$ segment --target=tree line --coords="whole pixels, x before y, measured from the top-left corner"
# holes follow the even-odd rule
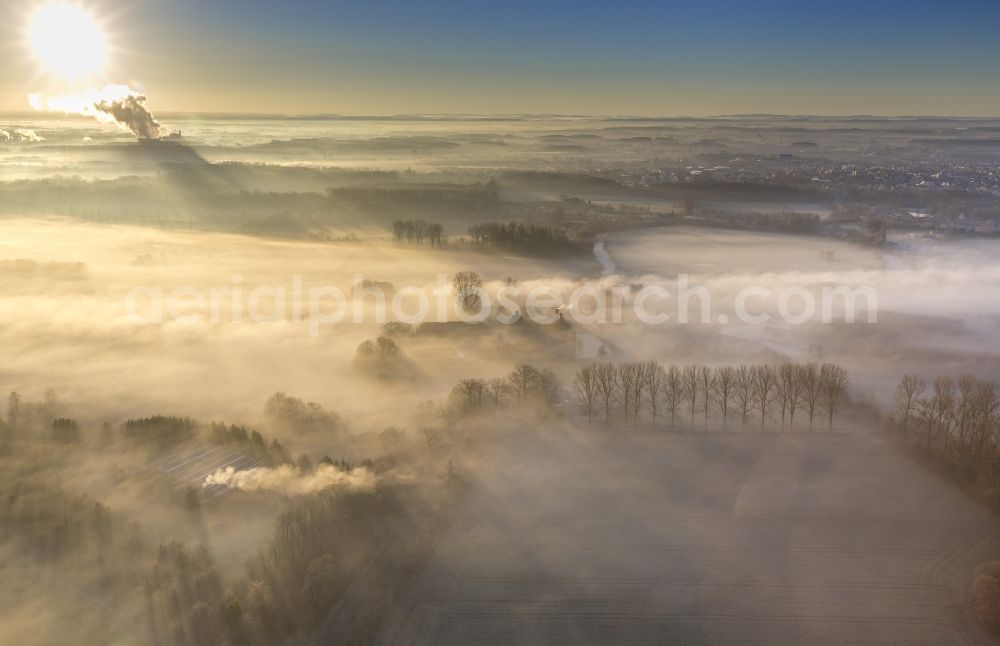
[[[196,429],[196,424],[191,418],[160,415],[127,420],[121,426],[121,433],[126,440],[139,444],[154,444],[160,448],[177,445],[194,437]]]
[[[486,248],[528,252],[575,251],[587,246],[570,239],[564,229],[550,225],[518,222],[486,222],[469,226],[468,232],[474,244]]]
[[[1000,391],[999,383],[965,374],[959,377],[939,376],[929,383],[917,374],[905,374],[896,387],[892,415],[889,419],[889,427],[904,442],[972,493],[996,508],[1000,508]],[[971,593],[973,609],[984,625],[996,636],[1000,635],[1000,560],[983,565],[974,580]]]
[[[559,401],[560,382],[553,371],[520,362],[507,375],[490,378],[471,378],[459,380],[453,387],[445,401],[440,403],[429,400],[419,406],[415,418],[419,425],[417,431],[429,448],[454,439],[454,432],[464,420],[486,415],[497,415],[511,413],[544,414],[551,413]]]
[[[576,373],[573,385],[577,400],[591,425],[596,412],[609,427],[615,419],[624,424],[638,425],[643,412],[648,412],[655,427],[661,417],[669,417],[669,428],[677,428],[679,419],[694,429],[699,418],[707,429],[710,418],[717,418],[725,431],[731,417],[738,419],[743,427],[757,418],[762,432],[769,420],[780,421],[780,428],[794,428],[796,412],[806,417],[811,431],[817,418],[825,418],[828,429],[832,430],[836,413],[846,399],[849,375],[843,367],[830,363],[786,363],[711,367],[697,364],[664,366],[653,360],[643,362],[593,363],[583,367]]]
[[[429,223],[419,219],[407,219],[405,220],[395,220],[392,224],[393,241],[398,242],[405,242],[418,245],[426,241],[431,247],[441,248],[443,244],[443,226],[438,223]]]
[[[0,441],[16,436],[33,436],[64,444],[79,444],[84,442],[86,434],[75,419],[61,415],[62,409],[54,391],[48,389],[42,402],[27,402],[16,391],[9,394],[6,421],[0,419]],[[344,427],[344,422],[336,412],[325,409],[315,402],[309,402],[278,392],[271,396],[265,404],[265,417],[272,426],[302,434],[321,433],[339,433]],[[193,439],[200,430],[200,424],[192,418],[166,415],[151,416],[127,419],[117,427],[119,437],[132,445],[164,449],[176,446]],[[220,443],[244,443],[257,447],[261,439],[256,431],[242,427],[216,428],[214,421],[209,429],[212,438]],[[115,441],[115,429],[106,420],[100,427],[96,438],[99,446],[106,446]],[[279,443],[275,450],[280,457],[283,450]],[[277,464],[288,460],[278,459]]]
[[[551,370],[536,367],[521,362],[507,376],[488,379],[473,378],[460,380],[453,388],[449,398],[449,405],[464,414],[469,414],[482,411],[497,411],[506,406],[513,405],[522,406],[528,404],[549,406],[555,403],[558,397],[559,382]]]
[[[1000,386],[994,381],[978,379],[967,374],[955,379],[948,376],[937,377],[929,385],[918,375],[908,374],[903,376],[895,391],[894,409],[891,424],[893,429],[967,484],[974,486],[982,493],[995,491],[1000,481]]]

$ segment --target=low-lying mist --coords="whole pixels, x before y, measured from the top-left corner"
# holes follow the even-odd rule
[[[158,644],[460,643],[572,634],[600,641],[668,634],[691,644],[743,635],[740,622],[773,621],[758,633],[778,642],[845,618],[851,638],[949,644],[948,605],[927,598],[963,586],[993,533],[984,510],[893,447],[897,438],[949,478],[982,452],[960,419],[972,401],[994,402],[1000,323],[998,242],[974,230],[995,207],[981,189],[944,197],[920,184],[902,191],[857,186],[851,164],[922,162],[928,145],[939,162],[958,154],[950,144],[911,143],[942,124],[803,119],[647,120],[570,118],[197,118],[157,113],[154,132],[182,130],[173,140],[136,142],[131,134],[70,118],[0,119],[0,345],[7,349],[0,370],[7,406],[0,427],[0,642]],[[922,433],[901,437],[898,392],[905,372]],[[844,188],[813,179],[843,157]],[[916,615],[940,632],[893,633]],[[969,491],[993,491],[985,461]],[[995,122],[968,121],[959,127],[985,138]],[[953,532],[976,543],[952,559]],[[954,224],[950,237],[926,224],[936,216]],[[985,144],[967,156],[978,164],[993,159]],[[979,415],[975,428],[993,428],[996,412]]]

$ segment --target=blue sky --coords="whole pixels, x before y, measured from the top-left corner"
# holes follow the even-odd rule
[[[667,115],[753,112],[1000,115],[1000,37],[1000,2],[961,0],[949,3],[849,0],[833,3],[781,0],[677,2],[444,2],[276,0],[94,0],[88,4],[106,22],[118,52],[110,75],[147,86],[152,100],[169,110],[376,113],[445,112],[497,113],[534,112]],[[6,93],[18,79],[8,72],[0,74],[4,108],[15,108]]]

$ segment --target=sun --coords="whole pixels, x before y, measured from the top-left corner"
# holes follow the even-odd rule
[[[28,42],[37,61],[47,72],[67,80],[75,81],[88,79],[101,73],[105,67],[108,50],[107,43],[103,30],[91,13],[81,6],[68,2],[50,2],[39,7],[30,17],[28,27]]]

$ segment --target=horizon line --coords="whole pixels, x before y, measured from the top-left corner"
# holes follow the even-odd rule
[[[687,115],[590,114],[517,112],[505,113],[356,113],[268,112],[163,110],[156,113],[162,118],[225,118],[315,120],[508,120],[557,119],[580,120],[659,121],[691,121],[737,119],[784,119],[873,120],[1000,120],[1000,115],[898,114],[877,114],[855,113],[840,114],[780,113],[746,113],[714,114],[701,116]],[[11,117],[50,117],[71,120],[86,120],[90,118],[79,115],[24,110],[0,111],[0,116]]]

